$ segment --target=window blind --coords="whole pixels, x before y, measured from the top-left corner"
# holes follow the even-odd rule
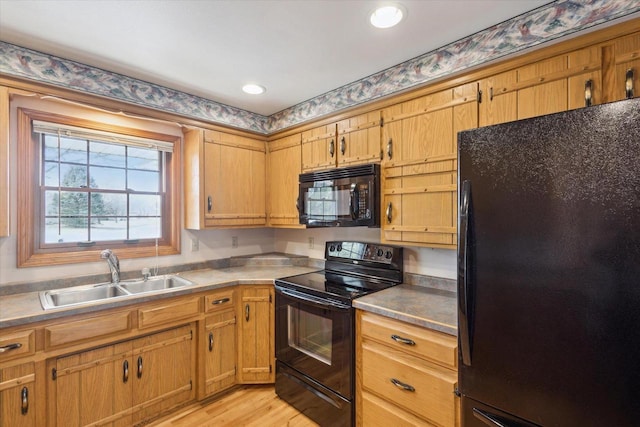
[[[32,124],[33,132],[86,140],[92,140],[142,148],[153,149],[164,152],[173,152],[173,144],[169,142],[150,139],[126,135],[103,131],[84,128],[56,123],[52,123],[43,121],[33,120]]]

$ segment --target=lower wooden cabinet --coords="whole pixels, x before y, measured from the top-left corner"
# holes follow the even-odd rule
[[[127,426],[194,398],[193,381],[195,374],[194,325],[186,325],[139,338],[59,358],[53,361],[51,388],[48,392],[57,425],[65,427],[95,425]]]
[[[238,330],[238,382],[247,384],[256,383],[271,383],[275,382],[274,355],[274,328],[273,285],[252,285],[240,287],[240,300],[238,316],[239,325]]]
[[[200,365],[205,374],[199,379],[204,383],[201,387],[203,396],[208,396],[226,389],[236,384],[236,341],[237,337],[236,328],[235,289],[212,293],[205,297],[205,310],[208,314],[204,321],[203,338],[201,353],[204,366]]]
[[[0,427],[34,427],[38,425],[35,408],[35,372],[33,363],[26,363],[21,365],[0,369]]]
[[[357,425],[368,426],[393,426],[427,425],[446,427],[456,427],[460,425],[459,400],[455,393],[457,385],[457,341],[455,337],[422,328],[382,316],[357,310],[356,383],[356,415]]]

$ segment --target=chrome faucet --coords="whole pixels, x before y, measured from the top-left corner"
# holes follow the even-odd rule
[[[112,279],[112,283],[119,283],[120,279],[120,270],[118,257],[109,249],[106,249],[101,252],[101,259],[106,259],[110,269]]]

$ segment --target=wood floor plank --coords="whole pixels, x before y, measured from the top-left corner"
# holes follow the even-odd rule
[[[166,416],[147,425],[151,427],[221,427],[225,426],[262,427],[278,427],[282,426],[299,427],[318,427],[318,425],[277,396],[273,385],[258,386],[252,385],[239,387],[224,395],[218,397],[213,400],[207,400],[190,405],[173,414]]]

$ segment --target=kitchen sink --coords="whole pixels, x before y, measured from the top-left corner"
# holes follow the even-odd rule
[[[146,281],[142,280],[122,282],[118,285],[125,290],[133,294],[171,289],[192,285],[193,283],[183,278],[175,276],[162,276],[150,278]]]
[[[186,279],[172,275],[164,275],[150,278],[146,280],[140,279],[118,282],[120,283],[105,283],[79,286],[55,290],[41,291],[39,294],[41,305],[45,310],[62,307],[85,305],[134,295],[144,293],[159,292],[193,285],[194,283]]]

